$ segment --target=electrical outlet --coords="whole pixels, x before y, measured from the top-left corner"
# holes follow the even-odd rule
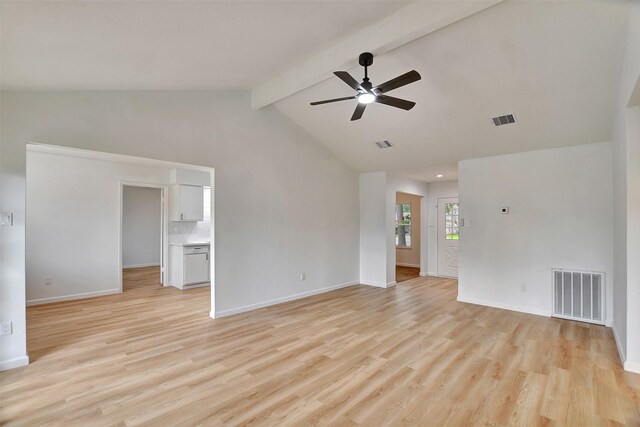
[[[6,321],[8,322],[1,322],[0,325],[0,335],[8,335],[12,334],[12,322],[10,321]]]
[[[48,285],[52,285],[52,278],[51,276],[47,276],[45,279],[45,283],[43,284]]]
[[[306,275],[305,273],[301,273],[300,276],[300,281],[304,281],[306,279]]]

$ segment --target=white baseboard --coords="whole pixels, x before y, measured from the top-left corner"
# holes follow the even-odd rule
[[[382,288],[386,288],[387,286],[388,285],[384,282],[381,282],[369,280],[361,280],[359,283],[363,285],[378,287]]]
[[[25,366],[29,364],[29,360],[28,355],[23,355],[25,356],[21,356],[14,358],[0,361],[0,371],[4,371],[22,366]]]
[[[319,294],[339,289],[359,284],[359,282],[355,281],[332,286],[282,297],[271,300],[230,309],[216,312],[210,312],[210,317],[215,318],[219,318],[254,310],[295,300],[300,299]]]
[[[427,275],[430,276],[438,277],[437,272],[427,272]]]
[[[418,264],[401,263],[396,263],[396,266],[404,267],[419,268],[420,268],[420,265]]]
[[[543,316],[547,317],[551,317],[551,312],[549,311],[533,308],[517,306],[509,304],[505,304],[481,299],[474,299],[466,298],[458,296],[456,300],[460,302],[467,303],[485,306],[519,312],[530,314]]]
[[[614,338],[622,365],[625,366],[626,358],[626,353],[622,347],[621,348],[621,343],[619,337],[616,326],[614,322],[611,326],[613,332]]]
[[[53,297],[44,298],[31,300],[27,300],[26,303],[27,306],[34,305],[45,304],[49,303],[82,299],[115,294],[122,292],[118,289],[110,289],[112,290],[99,291],[76,294]]]
[[[430,274],[422,271],[421,270],[419,274],[421,277],[425,277],[429,275]]]
[[[137,264],[131,265],[123,265],[122,267],[123,269],[134,268],[153,267],[158,267],[161,265],[160,264],[156,262],[154,263]]]
[[[630,361],[628,360],[624,362],[624,369],[627,371],[636,373],[640,373],[640,362]]]
[[[397,283],[396,281],[394,281],[386,283],[386,288],[395,287]]]

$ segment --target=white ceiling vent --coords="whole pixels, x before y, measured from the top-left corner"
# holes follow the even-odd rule
[[[492,118],[493,122],[495,126],[499,126],[516,123],[515,118],[513,114],[507,114],[509,115],[505,115],[497,117]]]
[[[387,140],[383,140],[385,141],[379,141],[374,143],[381,149],[384,149],[392,147],[392,144]]]

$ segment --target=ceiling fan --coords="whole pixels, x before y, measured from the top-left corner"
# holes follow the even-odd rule
[[[415,106],[415,102],[410,101],[385,95],[385,93],[390,91],[422,79],[420,75],[417,71],[413,70],[379,85],[374,88],[368,77],[367,68],[373,64],[373,55],[367,51],[359,55],[359,64],[364,67],[364,78],[361,84],[346,71],[334,71],[335,75],[356,91],[356,95],[352,96],[313,102],[311,102],[311,106],[347,100],[357,99],[358,103],[350,121],[361,119],[367,104],[375,102],[407,110],[409,110]]]

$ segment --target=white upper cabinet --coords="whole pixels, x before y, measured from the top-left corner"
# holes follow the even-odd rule
[[[190,185],[174,184],[171,187],[171,197],[170,201],[171,221],[202,221],[204,216],[204,198],[203,187]]]

